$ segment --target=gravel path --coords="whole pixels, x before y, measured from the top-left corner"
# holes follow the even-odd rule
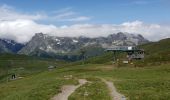
[[[79,79],[78,82],[79,80],[79,85],[75,86],[76,85],[66,85],[62,87],[62,92],[54,96],[51,100],[68,100],[68,97],[78,88],[83,85],[88,81],[84,79]]]
[[[110,92],[110,94],[112,98],[112,100],[126,100],[125,96],[117,92],[116,88],[113,83],[114,82],[106,81],[105,79],[101,79],[103,80],[103,83],[104,81],[107,86]]]

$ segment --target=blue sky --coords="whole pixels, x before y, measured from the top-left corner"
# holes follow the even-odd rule
[[[75,21],[67,21],[57,22],[54,20],[51,21],[47,20],[37,20],[42,23],[64,24],[85,23],[106,24],[117,24],[128,21],[132,21],[139,20],[148,23],[170,23],[170,1],[168,0],[23,0],[0,0],[0,4],[3,5],[5,4],[14,8],[19,12],[28,13],[33,14],[39,12],[47,14],[49,16],[53,16],[55,15],[50,13],[64,9],[68,9],[69,12],[72,12],[77,13],[73,16],[84,16],[89,18],[88,20],[73,22]]]
[[[18,42],[23,43],[28,42],[36,33],[43,32],[43,33],[58,36],[85,36],[90,37],[107,36],[107,35],[119,32],[126,32],[134,34],[141,34],[146,38],[150,40],[155,41],[165,38],[170,38],[170,0],[0,0],[0,38],[5,38],[14,40]]]

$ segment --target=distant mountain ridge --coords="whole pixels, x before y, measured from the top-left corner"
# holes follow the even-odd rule
[[[119,32],[120,33],[108,35],[107,37],[98,37],[94,38],[82,37],[64,37],[52,36],[41,33],[39,33],[35,34],[29,42],[18,52],[19,54],[34,55],[38,56],[52,54],[50,55],[59,54],[76,54],[81,51],[80,50],[80,49],[85,48],[91,48],[89,49],[96,48],[101,49],[107,48],[113,46],[135,46],[141,44],[148,43],[149,41],[145,39],[142,35],[136,35],[127,33]]]
[[[18,43],[13,40],[5,39],[0,39],[0,53],[16,53],[24,47],[24,44]]]
[[[118,32],[120,33],[115,34],[111,34],[106,37],[101,37],[91,38],[82,36],[78,37],[65,37],[51,36],[46,34],[40,33],[36,33],[28,43],[24,44],[18,43],[13,40],[4,39],[0,39],[0,53],[15,53],[29,55],[33,56],[52,57],[61,59],[66,58],[72,58],[72,56],[76,58],[77,59],[74,55],[80,55],[81,49],[86,50],[88,56],[92,56],[99,55],[103,52],[104,52],[104,49],[107,48],[114,46],[136,46],[136,45],[148,43],[149,41],[146,39],[141,35],[140,34],[136,35],[128,33]]]

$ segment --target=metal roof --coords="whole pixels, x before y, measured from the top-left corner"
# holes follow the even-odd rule
[[[106,51],[145,51],[142,49],[138,49],[137,47],[133,46],[115,46],[111,48],[107,48]]]

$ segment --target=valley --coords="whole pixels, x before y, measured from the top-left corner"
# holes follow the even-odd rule
[[[169,51],[168,43],[169,39],[165,39],[160,41],[141,45],[139,47],[145,48],[146,57],[142,60],[133,60],[133,64],[124,64],[120,62],[113,63],[113,52],[105,52],[104,54],[86,59],[74,62],[70,62],[48,58],[43,58],[32,56],[21,55],[11,54],[1,54],[0,59],[0,69],[1,73],[0,84],[0,96],[1,100],[49,100],[62,93],[63,86],[77,86],[74,90],[68,94],[68,100],[112,100],[118,97],[126,100],[167,100],[170,96],[170,90],[169,92],[170,84],[170,56],[168,55]],[[167,50],[160,48],[159,50],[153,48],[158,48],[163,45],[167,47]],[[16,74],[16,79],[11,80],[11,74]],[[87,82],[83,84],[78,81],[81,79],[87,80]],[[110,89],[114,89],[114,85],[116,90],[114,90],[113,94],[110,93]],[[121,60],[124,55],[121,55],[117,57]],[[55,66],[55,67],[49,70],[49,66]],[[113,87],[108,88],[108,85]],[[117,96],[121,94],[123,96]],[[151,50],[155,50],[154,52]],[[159,57],[162,56],[162,58]]]
[[[0,96],[2,100],[16,100],[21,99],[28,100],[32,99],[33,100],[46,100],[51,98],[55,95],[61,92],[61,87],[64,85],[70,84],[71,85],[75,85],[79,84],[77,79],[81,79],[84,78],[91,82],[84,85],[83,85],[77,89],[74,93],[69,96],[69,100],[84,100],[83,98],[85,98],[85,100],[94,100],[100,99],[107,100],[111,100],[111,97],[109,95],[109,91],[106,86],[107,85],[103,83],[100,78],[103,78],[110,81],[114,82],[115,85],[117,89],[120,93],[124,94],[126,98],[132,100],[136,100],[141,99],[139,100],[160,99],[168,99],[170,93],[169,89],[170,87],[169,83],[170,81],[169,77],[170,73],[168,70],[170,70],[169,66],[170,66],[169,64],[165,64],[158,66],[151,66],[139,68],[135,68],[131,67],[130,68],[126,67],[117,68],[112,65],[102,64],[103,65],[89,64],[87,65],[81,65],[66,67],[62,67],[57,69],[53,71],[36,74],[26,77],[22,79],[18,79],[7,83],[1,83],[0,88]],[[69,79],[65,79],[65,76],[69,76],[70,75],[74,76]],[[85,93],[89,94],[86,96],[84,96],[84,92]]]
[[[170,0],[23,0],[0,0],[0,100],[170,100],[170,9]]]

